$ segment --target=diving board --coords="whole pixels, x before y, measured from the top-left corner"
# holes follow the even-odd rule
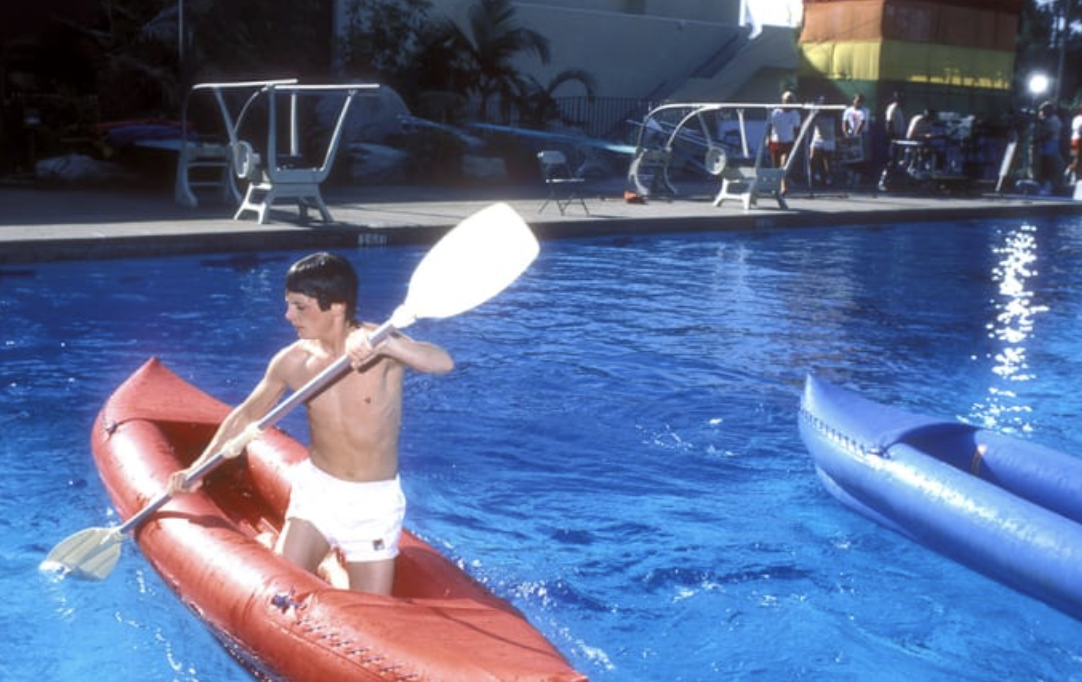
[[[756,205],[760,196],[772,196],[783,210],[788,208],[782,189],[784,180],[797,154],[792,152],[782,168],[771,168],[764,161],[768,149],[770,112],[775,108],[786,107],[804,111],[800,129],[792,149],[799,149],[817,116],[824,111],[844,111],[845,105],[767,103],[688,102],[663,104],[651,110],[640,125],[637,144],[628,172],[627,185],[642,197],[678,195],[675,176],[695,172],[713,176],[720,183],[712,204],[719,206],[730,199],[739,201],[746,212]]]
[[[252,212],[259,224],[265,223],[269,209],[277,202],[288,202],[297,205],[299,219],[307,220],[309,208],[316,210],[323,222],[332,222],[333,218],[321,195],[320,186],[330,174],[351,103],[358,94],[378,90],[378,84],[301,84],[295,79],[207,83],[195,84],[188,96],[202,90],[213,94],[226,129],[229,145],[224,149],[182,146],[178,166],[176,196],[179,203],[195,207],[198,202],[192,190],[191,172],[202,165],[226,164],[236,178],[248,182],[242,198],[235,192],[239,205],[233,219],[240,220]],[[341,97],[334,128],[319,162],[309,161],[303,153],[299,124],[299,97],[306,95],[336,95]],[[259,151],[241,135],[242,127],[256,103],[265,99],[267,137],[265,146]],[[279,144],[279,96],[285,96],[288,113],[284,124],[288,139],[288,150],[283,152]],[[225,96],[232,91],[247,95],[235,116]]]

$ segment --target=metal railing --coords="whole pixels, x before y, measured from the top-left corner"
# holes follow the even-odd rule
[[[643,120],[655,103],[649,100],[621,97],[602,97],[588,98],[583,96],[555,98],[564,125],[580,131],[589,137],[616,142],[633,144],[637,134],[637,124]],[[505,120],[497,102],[489,103],[487,121],[514,126],[533,127],[524,125],[518,112],[512,112],[509,119]]]

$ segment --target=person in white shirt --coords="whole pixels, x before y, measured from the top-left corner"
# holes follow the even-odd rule
[[[836,135],[835,130],[837,123],[836,115],[829,111],[820,111],[816,116],[813,123],[811,147],[809,154],[809,158],[814,181],[827,185],[832,185],[833,161]],[[817,103],[822,105],[824,98],[820,97]]]
[[[791,153],[801,125],[801,117],[799,111],[793,108],[782,106],[771,111],[770,122],[769,150],[772,166],[776,168],[783,168],[786,164]],[[796,100],[795,95],[789,91],[782,94],[782,104],[794,104]],[[781,188],[782,194],[787,193],[786,184],[783,178]]]
[[[864,96],[858,93],[854,96],[851,104],[843,111],[843,134],[848,137],[863,136],[867,134],[869,119],[869,112],[865,105]]]
[[[899,92],[894,92],[890,103],[887,107],[885,113],[886,129],[888,141],[899,140],[906,138],[907,127],[903,108],[904,100],[904,96]]]
[[[906,135],[906,139],[913,141],[920,142],[921,146],[916,150],[915,165],[910,168],[928,172],[935,172],[939,170],[941,160],[937,150],[932,143],[936,135],[936,123],[938,119],[935,111],[931,109],[924,109],[921,113],[914,116],[910,121]]]
[[[905,136],[907,140],[926,140],[932,137],[934,133],[934,124],[937,119],[935,111],[930,109],[925,109],[921,113],[914,116],[911,120]]]
[[[851,105],[843,111],[842,122],[843,137],[852,139],[860,150],[859,161],[853,160],[853,181],[858,181],[864,173],[865,166],[869,156],[869,148],[868,137],[870,121],[870,114],[865,104],[865,100],[862,94],[858,93],[853,97]]]
[[[907,127],[903,106],[904,102],[904,95],[896,90],[892,95],[891,100],[885,110],[884,115],[886,139],[886,152],[887,166],[884,170],[883,177],[887,177],[891,168],[903,164],[906,150],[904,146],[894,143],[906,139]]]

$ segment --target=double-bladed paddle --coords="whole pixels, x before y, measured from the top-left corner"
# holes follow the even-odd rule
[[[419,263],[411,277],[405,300],[385,323],[371,333],[371,344],[376,345],[394,331],[408,327],[417,320],[447,318],[472,309],[498,294],[518,278],[539,253],[539,245],[534,235],[518,214],[506,204],[500,203],[488,207],[467,218],[440,239]],[[124,538],[169,501],[173,496],[165,491],[119,527],[85,529],[65,539],[52,550],[42,564],[43,569],[57,571],[61,574],[100,580],[106,578],[117,564]],[[237,454],[250,442],[300,404],[307,401],[346,374],[350,368],[350,358],[343,356],[222,447],[188,476],[188,482],[198,481],[227,457]]]

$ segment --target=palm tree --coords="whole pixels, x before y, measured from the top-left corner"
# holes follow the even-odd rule
[[[549,41],[545,36],[531,29],[523,28],[516,20],[515,9],[509,0],[480,0],[468,10],[468,32],[455,25],[447,25],[452,39],[467,58],[472,68],[471,81],[468,85],[469,90],[478,97],[478,117],[484,121],[491,99],[498,98],[504,118],[520,93],[528,89],[526,81],[513,64],[515,58],[522,54],[534,54],[546,65],[550,60]]]
[[[522,121],[526,124],[541,128],[551,121],[569,124],[576,124],[581,122],[568,119],[562,112],[554,93],[562,86],[569,83],[579,83],[583,86],[587,100],[593,102],[595,95],[596,82],[591,73],[581,69],[565,69],[554,76],[547,85],[543,85],[532,76],[525,78],[525,90],[520,92],[517,99],[521,110]]]
[[[338,47],[342,68],[349,74],[357,74],[395,84],[403,80],[415,67],[424,42],[424,28],[432,6],[430,0],[347,0],[345,6],[346,16],[343,34],[338,37]]]

